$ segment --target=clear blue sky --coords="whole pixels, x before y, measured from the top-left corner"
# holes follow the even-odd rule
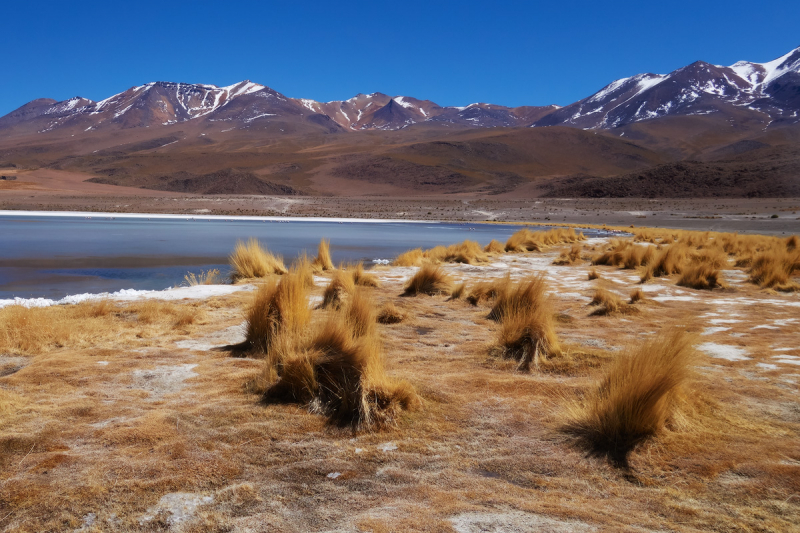
[[[61,100],[78,95],[98,100],[144,82],[162,80],[226,85],[248,78],[291,96],[327,101],[375,91],[430,99],[442,105],[463,105],[478,101],[509,105],[567,104],[593,93],[612,80],[642,72],[665,73],[700,59],[717,64],[730,64],[740,59],[765,63],[800,45],[800,2],[785,0],[694,2],[568,2],[407,1],[403,2],[294,1],[182,2],[167,1],[89,2],[5,2],[0,37],[0,116],[39,96]]]

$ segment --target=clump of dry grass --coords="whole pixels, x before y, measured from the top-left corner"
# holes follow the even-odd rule
[[[333,273],[333,277],[323,293],[323,300],[321,306],[323,308],[333,307],[338,309],[348,297],[355,290],[355,283],[351,274],[342,270],[338,270]]]
[[[331,425],[361,429],[378,429],[394,423],[401,411],[415,408],[420,400],[409,382],[392,379],[386,374],[381,344],[374,327],[374,306],[368,294],[362,290],[355,293],[346,307],[340,311],[332,313],[312,338],[307,347],[301,348],[296,347],[275,363],[277,379],[264,394],[264,402],[294,402],[305,403],[314,411],[326,415]]]
[[[138,322],[142,324],[153,324],[165,322],[170,323],[172,327],[184,327],[195,323],[201,320],[203,315],[202,309],[196,305],[176,305],[175,303],[156,300],[143,300],[129,305],[125,311],[127,313],[134,313]]]
[[[668,276],[674,274],[679,274],[683,271],[687,257],[687,250],[686,246],[678,243],[663,248],[656,256],[652,263],[648,264],[646,269],[641,279],[642,283],[648,281],[654,277]]]
[[[612,241],[609,248],[605,251],[592,259],[592,265],[602,265],[617,266],[627,269],[633,269],[642,266],[646,266],[653,262],[655,253],[654,247],[647,245],[640,246],[635,244],[630,240],[617,240]]]
[[[508,276],[503,278],[480,282],[473,285],[466,297],[466,299],[470,304],[475,305],[497,298],[500,293],[507,291],[511,283],[510,277]]]
[[[636,288],[630,293],[629,302],[630,304],[634,304],[638,302],[645,302],[648,300],[644,292],[641,288]]]
[[[241,241],[237,241],[235,248],[229,259],[230,264],[233,270],[231,275],[234,280],[265,277],[270,274],[285,274],[287,270],[283,262],[282,257],[274,255],[267,251],[255,238],[251,238],[245,243]]]
[[[317,255],[312,263],[312,267],[315,272],[323,271],[334,270],[334,266],[330,254],[330,245],[329,240],[322,238],[318,246],[318,251]]]
[[[462,282],[457,285],[455,285],[451,291],[450,295],[450,299],[455,300],[459,300],[465,297],[467,287],[466,282]]]
[[[503,280],[497,285],[501,288],[496,293],[494,306],[488,316],[492,320],[501,321],[512,313],[518,313],[544,305],[547,298],[545,275],[541,273],[513,283]]]
[[[678,285],[701,290],[710,290],[717,288],[724,287],[721,272],[711,264],[701,264],[693,265],[686,268],[682,274],[677,284]]]
[[[531,231],[527,229],[520,230],[512,235],[505,244],[505,252],[519,252],[540,251],[554,245],[568,243],[572,243],[585,240],[584,234],[576,234],[573,228],[557,228],[547,231]]]
[[[581,253],[582,249],[580,245],[574,244],[569,251],[563,251],[556,260],[552,261],[554,265],[573,265],[577,264],[581,262]]]
[[[284,333],[290,337],[300,335],[302,329],[309,324],[311,317],[311,311],[309,307],[306,287],[302,276],[295,273],[291,273],[281,279],[279,283],[273,281],[260,286],[254,295],[252,303],[246,314],[246,338],[245,343],[251,353],[263,355],[269,353],[279,334]]]
[[[555,330],[552,309],[546,301],[542,301],[539,305],[532,307],[523,307],[507,309],[507,313],[502,320],[493,351],[506,358],[511,358],[518,361],[518,369],[525,371],[530,369],[531,365],[538,369],[542,363],[552,356],[561,355],[561,350]]]
[[[600,275],[595,268],[593,268],[589,271],[588,276],[588,280],[592,280],[599,279]]]
[[[753,260],[749,270],[749,280],[763,288],[771,288],[776,290],[790,292],[800,290],[800,286],[791,279],[795,272],[800,271],[800,252],[796,251],[792,253],[777,249],[758,254]]]
[[[351,267],[347,269],[351,274],[355,285],[370,287],[380,287],[380,280],[375,275],[365,271],[363,263],[359,262],[355,267]]]
[[[298,275],[301,279],[305,287],[310,289],[314,287],[314,278],[313,274],[314,270],[312,263],[307,254],[303,253],[293,262],[290,271]]]
[[[489,254],[501,254],[505,252],[505,248],[503,244],[493,238],[484,248],[483,251]]]
[[[517,360],[519,370],[529,370],[532,364],[536,369],[551,356],[560,355],[561,351],[554,325],[554,315],[551,304],[546,293],[546,286],[543,273],[512,284],[507,277],[500,282],[495,304],[489,317],[501,322],[494,345],[491,352],[502,357]]]
[[[632,310],[633,309],[627,307],[616,293],[600,288],[595,290],[593,297],[589,305],[598,307],[590,314],[595,315],[609,315]]]
[[[452,282],[450,277],[438,266],[431,264],[423,264],[417,272],[407,283],[404,288],[404,295],[409,296],[414,296],[420,294],[434,295],[443,294],[449,294],[452,289]]]
[[[628,455],[641,443],[661,431],[674,411],[678,397],[683,393],[691,377],[691,367],[694,360],[693,337],[679,328],[671,328],[638,346],[631,348],[613,362],[601,382],[578,403],[568,406],[565,431],[579,438],[579,442],[594,452],[606,455],[617,464],[626,466]]]
[[[221,283],[221,277],[219,269],[211,269],[207,271],[200,271],[200,273],[196,275],[192,272],[187,273],[184,277],[185,282],[187,286],[208,285],[218,284]]]
[[[379,311],[377,317],[377,321],[382,324],[394,324],[402,322],[406,318],[406,314],[396,307],[396,306],[392,301],[388,301]]]
[[[431,263],[435,264],[446,263],[454,263],[475,264],[489,261],[487,255],[478,243],[470,240],[465,241],[445,247],[446,246],[438,246],[424,251],[419,248],[410,250],[399,255],[392,263],[396,266],[419,266],[425,263]]]

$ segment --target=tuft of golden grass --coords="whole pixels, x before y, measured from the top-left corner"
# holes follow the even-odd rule
[[[506,278],[498,283],[499,288],[496,293],[495,302],[488,316],[492,320],[500,321],[512,313],[520,313],[525,310],[532,309],[545,305],[547,298],[545,277],[543,273],[539,273],[513,283],[510,282],[510,278]]]
[[[377,321],[382,324],[396,324],[402,322],[406,317],[405,313],[398,309],[392,301],[388,301],[379,311],[377,317]]]
[[[677,398],[684,392],[692,374],[692,365],[695,359],[694,338],[682,329],[674,327],[663,331],[653,338],[629,349],[623,354],[615,359],[602,379],[581,401],[568,406],[566,414],[568,420],[564,426],[564,431],[577,437],[582,445],[595,453],[606,455],[616,464],[623,466],[627,465],[628,456],[639,444],[658,434],[674,411]]]
[[[545,231],[531,231],[526,228],[513,234],[508,240],[504,248],[506,252],[520,252],[541,251],[553,245],[568,243],[572,243],[585,240],[585,236],[582,233],[576,234],[573,228],[556,228]]]
[[[323,299],[321,307],[326,308],[332,307],[337,309],[341,307],[344,302],[353,292],[355,288],[355,284],[352,274],[342,270],[338,270],[333,272],[333,277],[323,293]]]
[[[404,295],[411,296],[415,296],[419,294],[435,295],[442,294],[449,294],[452,289],[452,282],[449,276],[437,265],[427,263],[422,265],[412,278],[408,281],[404,288]]]
[[[590,314],[594,315],[609,315],[614,314],[628,310],[628,309],[617,294],[602,288],[600,288],[595,290],[593,297],[589,305],[592,306],[597,306],[597,309]]]
[[[369,287],[380,287],[380,280],[375,275],[365,271],[363,263],[359,262],[355,267],[351,267],[347,269],[351,274],[355,285]]]
[[[581,262],[581,254],[582,248],[579,244],[574,244],[569,251],[564,251],[560,254],[558,258],[553,261],[553,265],[573,265],[577,264]]]
[[[538,369],[542,363],[552,356],[561,355],[561,350],[555,330],[552,310],[547,300],[543,300],[535,306],[522,305],[522,301],[518,301],[511,307],[507,308],[503,317],[492,352],[504,357],[513,359],[518,362],[518,370],[526,371],[533,367]]]
[[[312,267],[316,272],[323,271],[334,270],[334,266],[330,254],[330,245],[329,240],[322,238],[318,246],[318,252],[316,257],[312,263]]]
[[[644,292],[639,288],[635,288],[630,294],[629,303],[632,304],[639,302],[645,302],[648,300]]]
[[[589,271],[588,276],[588,280],[592,280],[599,279],[600,275],[595,268],[593,268]]]
[[[232,268],[232,277],[234,281],[241,279],[258,278],[263,278],[270,274],[285,274],[287,270],[283,262],[282,257],[271,254],[266,248],[261,246],[257,239],[251,238],[245,243],[241,241],[237,241],[233,252],[229,258],[229,261]]]
[[[222,282],[220,272],[218,269],[211,269],[207,271],[200,271],[200,273],[196,275],[192,272],[187,273],[184,277],[185,282],[187,286],[208,285],[219,284]]]
[[[677,283],[677,285],[703,290],[711,290],[715,288],[725,287],[720,270],[711,264],[702,263],[690,266],[685,269]]]
[[[462,282],[454,286],[450,294],[450,299],[455,300],[459,300],[465,297],[466,291],[466,282]]]
[[[306,253],[303,253],[293,262],[290,271],[298,275],[302,280],[305,287],[310,289],[314,287],[314,275],[313,277],[314,270],[311,261]]]
[[[311,318],[311,311],[308,303],[307,290],[302,276],[296,273],[290,273],[282,278],[279,282],[272,281],[261,285],[254,295],[253,300],[246,314],[246,338],[245,343],[251,353],[258,355],[268,355],[280,332],[290,336],[298,336],[309,323]]]
[[[754,258],[749,269],[750,281],[764,288],[769,288],[781,291],[790,292],[800,290],[800,286],[791,279],[794,273],[800,271],[800,251],[789,252],[779,249],[774,249],[760,253]]]
[[[501,254],[505,252],[505,248],[503,244],[497,240],[493,239],[484,247],[483,252],[490,254]]]
[[[441,264],[442,263],[456,263],[473,264],[487,262],[488,256],[477,242],[466,240],[465,241],[445,247],[446,246],[438,246],[424,251],[419,248],[410,250],[401,254],[394,260],[393,265],[398,266],[419,266],[425,263]]]
[[[684,269],[686,262],[688,249],[686,245],[680,243],[676,243],[665,247],[657,254],[652,263],[648,264],[642,276],[641,281],[643,283],[655,277],[668,276],[674,274],[680,274]]]
[[[311,410],[326,415],[330,424],[342,427],[349,427],[355,431],[361,429],[370,430],[379,429],[395,422],[401,411],[415,408],[420,401],[413,387],[406,381],[392,379],[386,374],[381,344],[375,328],[374,303],[368,293],[362,289],[355,292],[345,308],[331,313],[312,338],[307,347],[295,348],[284,354],[275,366],[278,378],[263,395],[266,403],[290,401],[308,404]]]
[[[466,297],[466,299],[470,304],[475,305],[497,298],[499,294],[507,291],[511,285],[511,280],[509,275],[502,278],[478,282],[473,285]]]

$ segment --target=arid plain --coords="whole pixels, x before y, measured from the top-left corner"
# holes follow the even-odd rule
[[[37,309],[10,306],[1,310],[2,393],[0,523],[6,531],[589,531],[790,531],[800,519],[800,481],[797,326],[799,319],[797,239],[663,230],[632,230],[633,237],[582,240],[570,231],[520,233],[509,241],[409,252],[387,267],[332,269],[323,245],[316,260],[238,280],[225,295],[198,299],[94,302]],[[656,361],[668,356],[679,362],[645,383],[644,392],[616,379],[627,361]],[[653,419],[637,430],[616,414],[597,426],[590,415],[608,414],[608,390],[620,390],[633,419]],[[521,294],[535,303],[528,314],[507,303]],[[431,284],[418,279],[422,271],[435,273]],[[526,324],[516,330],[510,318],[519,315]]]

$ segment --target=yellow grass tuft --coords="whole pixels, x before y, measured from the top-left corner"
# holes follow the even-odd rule
[[[645,294],[640,288],[635,288],[630,294],[629,304],[633,304],[639,302],[646,302],[648,299]]]
[[[597,309],[590,314],[595,315],[610,315],[629,310],[616,293],[600,288],[595,290],[593,297],[589,305],[592,306],[597,306]]]
[[[459,300],[465,297],[466,291],[466,286],[467,288],[466,282],[461,282],[453,288],[450,294],[450,299],[455,300]]]
[[[680,274],[684,269],[687,258],[687,246],[677,243],[663,248],[656,256],[652,263],[648,264],[646,269],[641,279],[643,283],[655,277],[668,276],[674,274]]]
[[[800,251],[788,252],[778,249],[774,249],[757,255],[753,260],[749,270],[749,280],[763,288],[771,288],[776,290],[789,292],[800,290],[800,285],[791,279],[795,272],[800,271]]]
[[[265,249],[255,238],[251,238],[245,243],[241,241],[237,241],[234,251],[228,259],[233,270],[231,275],[234,280],[254,278],[263,278],[270,274],[285,274],[287,270],[281,257],[272,254]]]
[[[581,253],[582,249],[580,245],[574,244],[569,251],[563,251],[556,260],[554,260],[553,264],[558,265],[573,265],[577,264],[581,262]]]
[[[545,305],[547,298],[545,276],[541,273],[511,284],[509,277],[499,283],[494,305],[489,315],[490,319],[500,321],[510,314],[516,314]]]
[[[411,296],[415,296],[419,294],[435,295],[442,294],[449,294],[452,289],[452,282],[449,276],[438,266],[431,264],[423,264],[417,272],[406,284],[404,290],[404,295]]]
[[[534,307],[521,305],[506,309],[506,313],[503,317],[493,351],[503,357],[518,360],[518,370],[528,371],[531,366],[538,369],[541,363],[545,361],[550,357],[560,355],[561,350],[555,330],[552,310],[548,302],[544,300]]]
[[[305,349],[295,349],[294,353],[285,355],[277,366],[278,378],[265,393],[264,400],[268,403],[283,401],[306,403],[313,410],[327,416],[332,425],[368,430],[382,428],[395,422],[401,411],[415,408],[419,403],[419,398],[410,383],[389,378],[385,371],[381,344],[374,328],[373,303],[367,293],[362,290],[356,292],[345,309],[330,314]]]
[[[501,254],[505,252],[505,248],[503,244],[498,241],[493,239],[484,247],[483,252],[491,254]]]
[[[507,291],[511,284],[510,275],[503,278],[479,282],[473,285],[466,297],[466,299],[470,304],[475,305],[495,299],[500,294]]]
[[[312,263],[312,267],[316,272],[323,271],[334,270],[334,266],[330,254],[330,247],[329,240],[325,239],[321,239],[318,248],[318,252],[317,256]]]
[[[701,290],[710,290],[716,288],[724,287],[721,272],[711,264],[701,264],[693,265],[686,268],[683,273],[677,284],[678,285]]]
[[[680,328],[671,328],[638,346],[633,347],[614,361],[603,379],[583,400],[568,407],[565,431],[579,438],[579,442],[594,452],[608,456],[616,464],[626,466],[628,455],[641,443],[660,432],[674,411],[677,398],[684,390],[691,377],[691,367],[695,357],[693,346],[694,338]]]
[[[585,240],[584,234],[576,234],[573,228],[556,228],[548,231],[531,231],[527,229],[520,230],[512,235],[508,240],[505,246],[505,252],[519,252],[540,251],[554,245],[568,243],[572,243]]]
[[[293,262],[290,271],[298,275],[301,279],[305,287],[309,289],[315,287],[313,274],[314,270],[311,261],[306,253],[303,253]]]
[[[370,287],[380,287],[380,280],[375,275],[365,271],[363,263],[359,262],[355,267],[351,267],[347,269],[351,274],[355,285]]]
[[[332,307],[338,309],[353,292],[355,288],[355,284],[352,274],[342,270],[338,270],[333,272],[333,277],[323,293],[323,299],[321,307],[326,308]]]
[[[196,275],[192,272],[187,273],[184,277],[185,282],[187,286],[208,285],[219,284],[222,282],[220,272],[218,269],[211,269],[207,271],[200,271],[200,273]]]
[[[593,268],[589,271],[588,276],[588,280],[592,280],[599,279],[600,275],[595,268]]]
[[[398,309],[393,302],[389,301],[379,310],[377,317],[377,321],[382,324],[394,324],[402,322],[406,317],[405,313]]]
[[[290,336],[298,336],[309,323],[311,318],[311,312],[308,302],[307,291],[302,276],[292,273],[281,279],[279,283],[272,281],[261,286],[256,292],[246,316],[246,338],[245,342],[251,353],[263,355],[269,353],[279,333],[284,333]]]
[[[396,266],[419,266],[425,263],[441,264],[442,263],[455,263],[474,264],[488,261],[488,256],[477,242],[466,240],[465,241],[445,247],[446,246],[438,246],[424,251],[419,248],[407,251],[399,255],[393,263]]]

